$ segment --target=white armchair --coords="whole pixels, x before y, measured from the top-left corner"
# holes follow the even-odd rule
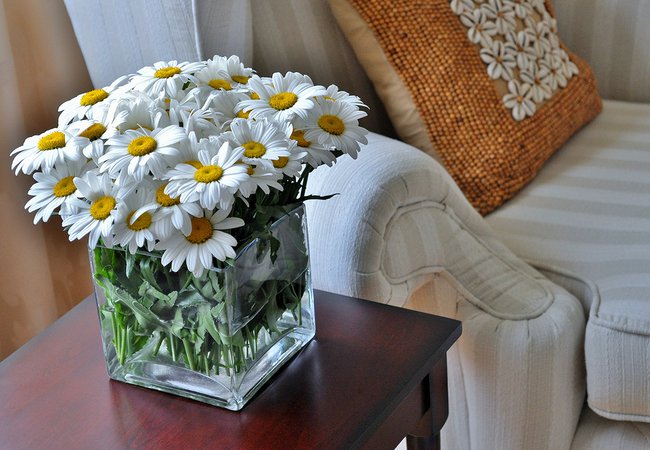
[[[450,416],[443,435],[443,448],[546,449],[567,448],[573,437],[583,404],[585,387],[583,358],[584,312],[578,300],[523,262],[500,243],[486,224],[467,202],[449,176],[433,159],[403,143],[374,134],[357,161],[342,160],[331,170],[318,171],[310,182],[313,193],[342,193],[329,201],[310,204],[308,210],[311,251],[317,288],[426,311],[463,320],[463,337],[449,355]]]
[[[650,132],[644,131],[650,121],[650,106],[606,101],[603,113],[553,158],[534,182],[508,204],[484,220],[471,207],[443,168],[434,159],[403,143],[374,133],[354,164],[344,158],[331,169],[318,169],[310,180],[311,193],[341,194],[326,202],[311,202],[308,206],[310,242],[316,288],[462,319],[464,335],[449,356],[450,416],[443,432],[443,447],[465,449],[650,448],[650,324],[650,251]],[[189,0],[161,3],[165,23],[184,24],[174,27],[173,46],[167,45],[169,29],[154,27],[142,34],[134,27],[117,27],[144,5],[144,0],[103,3],[98,0],[65,0],[92,77],[98,86],[149,61],[143,59],[192,59],[212,56],[204,52],[236,53],[262,73],[295,70],[312,75],[316,83],[335,83],[371,104],[371,118],[365,125],[381,133],[392,134],[385,113],[323,0],[220,1],[203,4]],[[650,18],[650,6],[640,0],[556,0],[561,34],[578,55],[610,18],[607,11],[616,9],[616,26],[624,35],[611,42],[650,43],[650,31],[638,25],[636,38],[630,37],[641,17]],[[646,80],[639,90],[650,101],[650,68],[644,59],[634,64],[625,88],[615,88],[618,70],[594,60],[595,73],[608,70],[605,94],[615,95],[637,80]],[[639,51],[625,53],[612,44],[607,56],[620,63]],[[210,23],[196,18],[221,17],[222,22],[242,25],[204,30]],[[233,17],[227,21],[215,11],[225,11]],[[104,43],[121,48],[106,53]],[[535,270],[520,258],[537,261]],[[580,233],[583,226],[598,233]],[[587,389],[591,408],[584,403]],[[637,267],[635,276],[626,268]],[[204,8],[197,16],[196,4]]]

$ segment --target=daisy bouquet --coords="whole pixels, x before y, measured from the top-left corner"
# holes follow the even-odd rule
[[[86,92],[62,104],[57,127],[27,139],[13,154],[12,169],[35,177],[26,208],[35,214],[34,223],[59,215],[71,241],[88,237],[95,284],[105,301],[99,306],[110,373],[141,355],[164,353],[171,362],[211,376],[244,371],[271,335],[286,333],[278,323],[291,315],[300,324],[301,301],[309,285],[301,204],[308,199],[306,188],[309,173],[322,164],[331,165],[343,154],[355,157],[368,132],[357,123],[365,114],[361,100],[335,87],[316,86],[308,76],[291,72],[262,78],[235,57],[217,57],[202,62],[158,62],[103,88]],[[248,269],[231,280],[224,274],[237,264]]]

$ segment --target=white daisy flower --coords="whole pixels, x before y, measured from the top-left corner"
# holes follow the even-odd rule
[[[156,97],[163,92],[166,97],[176,98],[182,90],[183,85],[188,82],[196,84],[198,81],[194,75],[206,65],[202,62],[195,62],[191,63],[187,62],[178,63],[177,61],[173,60],[168,62],[161,61],[157,62],[152,66],[143,67],[131,79],[129,84],[133,89],[144,92],[153,97]]]
[[[537,57],[537,53],[532,43],[531,36],[527,33],[523,31],[516,32],[518,33],[511,32],[505,35],[505,48],[506,52],[514,56],[519,70],[525,70],[528,66],[536,61]]]
[[[160,239],[165,239],[175,230],[180,230],[186,235],[191,232],[191,216],[198,216],[202,214],[202,209],[198,202],[186,203],[181,203],[180,197],[171,197],[164,192],[169,182],[157,182],[155,186],[155,203],[144,207],[152,206],[149,210],[154,211],[153,216],[153,226],[154,234]]]
[[[497,28],[494,22],[489,21],[482,9],[478,8],[469,13],[465,13],[459,17],[464,26],[468,27],[468,37],[471,42],[475,44],[479,44],[485,47],[491,46],[493,38],[498,32]]]
[[[283,131],[276,123],[265,119],[250,121],[242,119],[235,119],[230,123],[231,133],[224,133],[220,139],[228,139],[233,147],[243,149],[243,154],[242,159],[245,163],[254,165],[265,164],[268,168],[272,167],[272,161],[277,160],[281,157],[289,157],[290,153],[288,149],[289,144],[289,140]]]
[[[222,261],[236,256],[234,248],[237,244],[236,239],[231,235],[223,231],[243,226],[245,222],[241,218],[227,217],[230,211],[224,210],[213,212],[206,210],[202,217],[191,217],[191,232],[186,236],[178,230],[167,239],[159,242],[155,248],[164,251],[161,261],[164,266],[171,264],[172,271],[178,271],[184,263],[187,267],[196,277],[200,277],[205,269],[211,269],[213,265],[213,258]]]
[[[11,166],[15,171],[16,175],[20,171],[26,174],[30,174],[37,170],[41,169],[46,172],[50,170],[56,164],[66,161],[75,161],[86,160],[81,150],[87,145],[87,139],[76,136],[65,128],[53,128],[39,135],[29,137],[25,140],[23,145],[12,151],[10,155],[15,155]]]
[[[84,176],[82,175],[93,167],[82,160],[80,161],[72,161],[65,164],[56,165],[47,173],[37,172],[33,175],[36,182],[29,190],[28,194],[33,197],[26,203],[25,207],[30,213],[36,211],[34,219],[34,225],[40,220],[47,222],[53,213],[66,201],[75,197],[77,189],[74,183],[74,178]]]
[[[199,145],[199,140],[195,132],[190,132],[187,136],[187,138],[180,142],[177,147],[178,153],[168,159],[169,166],[173,168],[178,164],[183,163],[191,165],[197,168],[201,168],[201,164],[198,160],[198,154],[201,148]]]
[[[355,107],[362,107],[369,108],[362,101],[358,96],[351,95],[345,91],[339,90],[336,85],[331,85],[326,88],[326,93],[323,98],[324,99],[330,101],[338,101],[349,104]]]
[[[68,231],[70,240],[80,239],[87,235],[89,236],[89,245],[94,249],[101,236],[106,246],[112,246],[112,230],[116,209],[121,197],[117,187],[107,174],[98,175],[96,171],[88,171],[81,177],[75,177],[73,181],[79,192],[87,201],[76,198],[70,200],[69,205],[71,209],[63,221],[63,227],[69,227]]]
[[[314,141],[323,146],[339,150],[356,158],[360,143],[367,144],[366,130],[358,126],[358,120],[366,116],[365,112],[341,102],[324,102],[315,104],[305,121],[304,136],[305,141]]]
[[[58,109],[61,113],[58,119],[59,127],[63,127],[71,122],[87,118],[92,118],[92,110],[102,108],[102,116],[105,111],[104,107],[111,101],[111,94],[117,90],[127,77],[120,77],[109,86],[99,89],[95,89],[85,93],[80,94],[60,105]],[[96,118],[101,119],[101,117]]]
[[[470,13],[474,8],[474,4],[473,0],[452,0],[450,4],[452,11],[457,15],[461,15],[465,13]]]
[[[224,128],[219,120],[220,118],[215,112],[209,109],[195,109],[183,118],[183,125],[187,133],[191,133],[195,134],[200,138],[206,138],[218,135],[224,132]]]
[[[298,146],[296,141],[290,140],[288,148],[289,156],[284,156],[272,161],[273,167],[283,175],[290,177],[298,177],[303,169],[303,159],[307,156],[307,152],[304,151]],[[290,124],[288,128],[292,128]]]
[[[267,117],[282,121],[289,120],[295,115],[306,118],[306,112],[314,106],[310,98],[326,95],[326,91],[324,87],[305,82],[306,78],[299,74],[289,72],[284,76],[279,73],[273,74],[272,78],[261,78],[254,76],[249,81],[248,86],[260,99],[243,100],[237,108],[250,113],[250,117],[254,119]]]
[[[520,121],[534,114],[536,110],[535,104],[532,100],[531,86],[525,83],[521,83],[516,80],[511,80],[508,83],[509,94],[504,95],[503,100],[505,107],[512,110],[512,116],[516,121]]]
[[[80,195],[77,190],[75,197],[69,197],[67,201],[63,202],[60,208],[58,213],[63,221],[72,215],[77,214],[79,210],[78,206],[74,206],[78,203],[78,198],[75,198]]]
[[[507,51],[503,42],[494,40],[490,47],[485,47],[480,50],[480,56],[483,62],[488,65],[487,72],[491,79],[498,79],[502,78],[507,81],[513,78],[514,69],[518,66],[513,53]]]
[[[135,191],[126,196],[119,203],[115,215],[113,229],[113,243],[128,249],[131,254],[135,254],[138,248],[143,248],[146,242],[147,251],[152,251],[155,245],[156,237],[153,232],[153,211],[158,207],[150,201],[152,194],[143,184]]]
[[[112,102],[107,115],[108,129],[108,137],[123,133],[128,130],[137,130],[142,128],[150,130],[158,128],[163,128],[171,124],[166,110],[154,101],[154,99],[143,93],[138,91],[131,91]]]
[[[99,158],[103,155],[105,151],[104,141],[109,135],[108,129],[104,123],[91,120],[81,120],[71,124],[68,128],[68,130],[77,136],[85,139],[85,145],[82,149],[83,155],[88,159],[92,159],[96,166]]]
[[[279,181],[282,176],[282,174],[276,170],[263,165],[252,166],[250,165],[243,165],[247,170],[248,177],[242,181],[238,188],[238,192],[242,197],[246,198],[255,193],[259,187],[265,194],[269,194],[271,188],[283,191],[283,188]]]
[[[307,154],[304,159],[304,162],[315,168],[323,164],[330,166],[336,161],[336,156],[333,152],[331,147],[324,146],[315,141],[309,141],[305,139],[305,133],[306,123],[302,120],[296,120],[290,138],[296,142],[299,148],[305,151]]]
[[[166,114],[169,118],[169,123],[175,125],[183,127],[187,119],[192,112],[199,109],[204,99],[201,95],[197,95],[192,88],[188,92],[180,91],[178,97],[170,97],[160,94],[154,101],[157,106],[165,110]]]
[[[229,91],[233,89],[240,89],[244,87],[253,74],[253,69],[247,68],[240,62],[239,57],[233,55],[228,58],[220,56],[216,56],[206,61],[206,66],[195,74],[199,85],[207,88],[211,90],[224,90]]]
[[[247,176],[245,167],[238,163],[244,152],[243,148],[231,148],[228,142],[224,142],[215,152],[215,148],[220,142],[215,138],[201,140],[199,144],[201,148],[198,153],[198,159],[201,166],[197,168],[193,165],[181,163],[167,173],[166,178],[170,181],[164,192],[172,198],[179,197],[182,203],[189,203],[198,201],[203,208],[214,209],[218,204],[221,209],[230,208],[234,199],[234,194],[241,183]]]
[[[511,4],[504,3],[500,0],[489,0],[489,2],[481,6],[486,18],[494,22],[496,28],[499,33],[504,35],[511,31],[516,31],[516,21],[514,8]]]
[[[231,121],[236,118],[240,118],[249,119],[249,113],[244,111],[240,108],[238,106],[242,101],[251,99],[248,94],[240,92],[233,92],[215,91],[208,97],[206,102],[202,107],[202,109],[208,109],[214,111],[223,125],[227,125]]]
[[[156,178],[162,178],[169,167],[169,158],[179,154],[178,146],[180,142],[186,138],[185,130],[177,126],[171,125],[164,128],[158,128],[151,131],[141,128],[137,130],[128,130],[122,135],[114,136],[106,142],[108,149],[105,155],[99,158],[100,172],[108,172],[122,186],[126,186],[131,183],[141,181],[146,174],[151,173]]]

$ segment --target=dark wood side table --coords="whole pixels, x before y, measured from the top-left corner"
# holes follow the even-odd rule
[[[63,448],[169,448],[216,449],[319,448],[394,448],[407,433],[420,433],[424,438],[408,437],[409,447],[438,446],[438,434],[447,416],[446,352],[461,334],[461,325],[457,321],[318,291],[316,295],[317,334],[315,338],[268,383],[241,412],[233,412],[186,399],[109,380],[102,353],[94,297],[88,298],[0,364],[0,448]]]

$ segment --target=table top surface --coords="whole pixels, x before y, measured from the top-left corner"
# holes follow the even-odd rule
[[[88,298],[0,364],[0,448],[25,448],[339,448],[364,441],[382,422],[399,402],[420,382],[460,335],[461,322],[319,291],[315,292],[317,336],[272,378],[240,412],[234,412],[183,398],[110,380],[106,372],[94,297]]]

